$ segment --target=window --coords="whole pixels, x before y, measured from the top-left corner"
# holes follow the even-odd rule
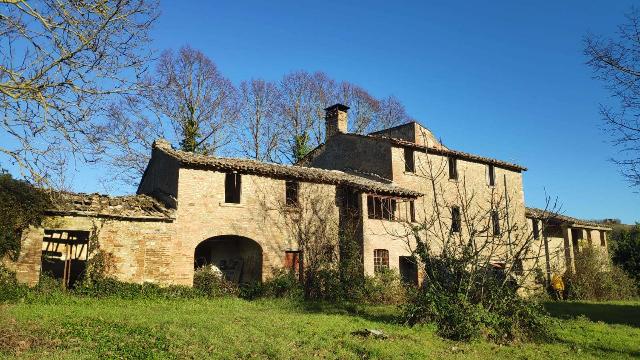
[[[412,200],[409,202],[410,208],[410,221],[412,222],[416,222],[415,209],[415,204],[414,200]]]
[[[299,194],[298,196],[299,188],[299,182],[287,181],[285,184],[286,187],[285,196],[286,205],[290,207],[297,207],[299,204]]]
[[[487,177],[488,185],[491,186],[495,186],[495,169],[494,165],[490,165],[492,164],[488,165],[487,166]]]
[[[448,158],[449,172],[449,179],[456,180],[458,179],[457,163],[457,159],[455,157],[451,156]]]
[[[461,228],[461,218],[460,209],[458,206],[454,206],[453,208],[452,206],[452,217],[451,232],[460,232]]]
[[[237,173],[227,173],[225,177],[225,203],[233,203],[240,204],[241,186],[241,175]]]
[[[494,235],[500,235],[501,232],[499,219],[499,215],[497,211],[492,211],[491,213],[491,217],[493,232]]]
[[[413,149],[409,148],[404,148],[404,153],[405,171],[408,172],[415,172],[415,168],[414,153]]]
[[[389,269],[389,251],[385,249],[375,249],[374,252],[374,270],[376,273],[381,271],[384,269]]]
[[[539,240],[539,225],[538,220],[534,218],[533,220],[532,218],[533,230],[533,238],[537,240],[538,238]]]
[[[396,203],[395,199],[381,197],[369,195],[367,197],[368,218],[373,219],[395,220]]]
[[[284,266],[284,268],[291,272],[293,274],[297,274],[299,269],[299,266],[300,252],[291,250],[292,251],[285,251]]]
[[[606,246],[606,232],[603,230],[601,230],[600,233],[600,243],[602,247]]]

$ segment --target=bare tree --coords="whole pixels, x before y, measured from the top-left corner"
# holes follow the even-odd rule
[[[229,134],[230,125],[237,115],[235,89],[231,82],[220,73],[213,61],[201,52],[185,45],[175,55],[171,50],[167,50],[162,53],[157,66],[155,75],[152,79],[145,94],[150,101],[156,114],[161,117],[165,117],[167,122],[173,126],[175,132],[179,137],[182,150],[207,154],[213,154],[219,149],[230,141]]]
[[[377,120],[372,131],[376,131],[392,127],[412,121],[406,112],[404,105],[394,96],[390,96],[381,100],[380,101],[379,109],[377,115]]]
[[[179,50],[177,55],[170,51],[163,52],[159,60],[155,73],[142,80],[137,92],[127,96],[112,104],[107,109],[104,135],[102,140],[110,164],[116,172],[110,175],[129,184],[136,184],[143,173],[150,156],[149,149],[156,138],[165,138],[174,143],[178,143],[183,150],[207,154],[214,154],[226,146],[231,140],[233,122],[237,117],[237,92],[229,80],[222,76],[213,62],[201,52],[188,47],[184,47]]]
[[[376,121],[376,117],[380,109],[380,102],[362,87],[343,81],[340,85],[339,96],[343,104],[349,106],[350,110],[348,114],[349,120],[350,131],[355,133],[362,134],[370,132]]]
[[[318,123],[317,114],[313,107],[313,95],[314,85],[312,79],[312,75],[304,71],[297,71],[284,76],[280,82],[279,86],[281,97],[280,107],[281,121],[285,137],[285,141],[280,149],[282,156],[289,162],[294,163],[301,159],[314,146],[311,142],[311,132],[314,127],[314,124]]]
[[[281,98],[276,84],[259,79],[253,79],[249,82],[244,81],[240,84],[239,101],[240,120],[236,129],[241,150],[245,156],[262,161],[279,162],[277,150],[283,140],[280,125],[278,121],[278,105]]]
[[[588,59],[587,64],[592,68],[595,78],[604,82],[607,89],[617,104],[613,106],[601,105],[600,110],[606,129],[610,135],[613,143],[619,149],[619,156],[613,161],[619,165],[623,176],[635,187],[640,187],[640,35],[640,11],[634,7],[626,16],[626,22],[618,27],[616,38],[604,38],[589,34],[584,41],[585,46],[584,52]]]
[[[0,123],[5,139],[0,147],[0,153],[19,166],[23,175],[39,183],[49,182],[59,174],[70,158],[80,157],[85,161],[95,161],[104,149],[101,142],[102,126],[98,119],[115,95],[130,93],[135,87],[135,81],[145,70],[146,62],[150,57],[148,31],[157,16],[157,2],[153,0],[117,0],[94,2],[62,0],[45,0],[36,2],[0,0],[0,40],[2,44],[0,55],[0,97],[3,119]]]

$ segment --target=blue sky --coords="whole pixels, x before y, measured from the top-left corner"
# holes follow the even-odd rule
[[[600,82],[593,80],[582,53],[582,38],[588,31],[611,35],[631,5],[631,1],[591,1],[492,1],[488,2],[420,1],[411,2],[371,1],[163,1],[161,16],[153,33],[155,49],[175,48],[188,44],[202,51],[217,63],[221,71],[235,83],[254,77],[276,80],[289,71],[302,69],[310,71],[321,70],[338,80],[347,80],[362,86],[377,96],[395,95],[405,104],[408,113],[433,131],[450,148],[519,163],[529,168],[524,177],[526,203],[531,206],[544,206],[545,192],[560,199],[567,214],[584,218],[618,217],[625,222],[640,221],[640,195],[628,186],[608,159],[616,154],[601,130],[597,104],[607,101],[608,95]],[[100,183],[92,179],[101,169],[78,169],[76,188],[80,191],[102,191]]]

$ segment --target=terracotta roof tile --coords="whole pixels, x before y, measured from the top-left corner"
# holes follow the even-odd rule
[[[572,225],[575,225],[589,227],[593,227],[606,230],[611,230],[611,228],[603,224],[591,221],[583,220],[560,214],[554,214],[549,211],[542,210],[542,209],[526,207],[526,216],[530,218],[534,218],[541,219],[547,218],[563,222],[566,222]]]
[[[418,197],[424,195],[418,192],[396,186],[390,183],[370,179],[341,171],[298,166],[268,163],[247,159],[214,157],[186,152],[173,149],[164,142],[155,142],[154,147],[179,161],[182,166],[222,171],[236,171],[240,173],[253,174],[268,177],[284,179],[294,179],[299,181],[337,185],[347,185],[364,192],[385,195],[407,197]]]

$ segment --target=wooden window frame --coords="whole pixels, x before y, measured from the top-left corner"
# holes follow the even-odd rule
[[[299,207],[299,190],[300,184],[296,181],[285,181],[285,203],[287,207]]]
[[[377,273],[389,268],[389,250],[387,249],[374,249],[373,255],[374,263],[374,272]]]
[[[370,219],[387,220],[391,221],[396,220],[396,216],[397,204],[396,199],[392,198],[373,195],[367,195],[367,210],[368,218]]]

